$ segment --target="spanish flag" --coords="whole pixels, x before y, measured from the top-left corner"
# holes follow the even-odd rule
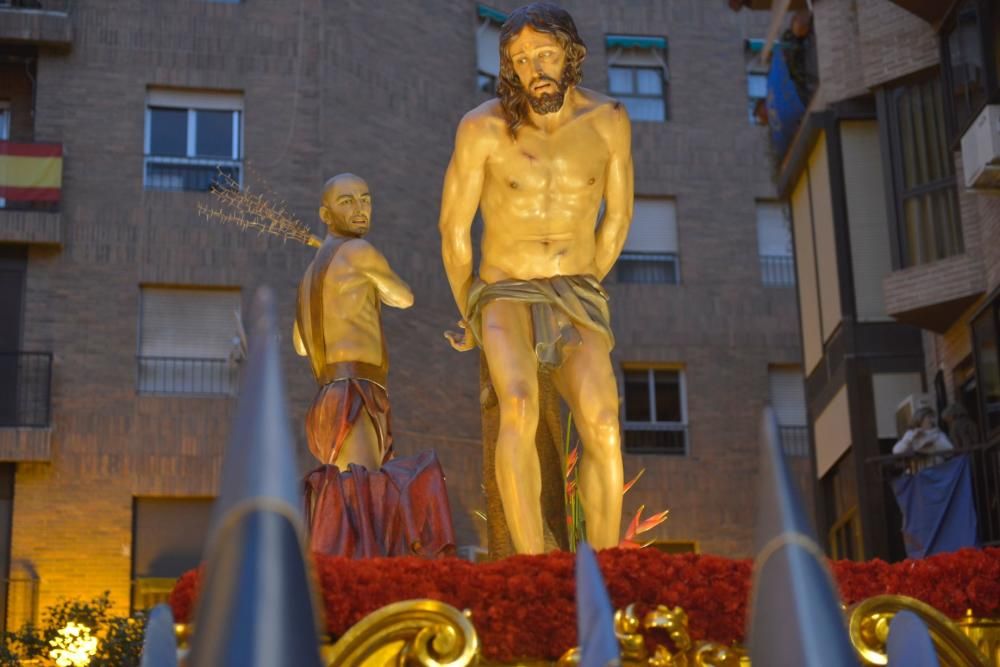
[[[62,173],[62,145],[43,143],[17,143],[0,141],[0,197],[9,201],[30,202],[59,202],[60,196]]]

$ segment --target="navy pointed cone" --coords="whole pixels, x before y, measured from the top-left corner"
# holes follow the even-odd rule
[[[205,552],[205,571],[194,621],[194,635],[188,663],[192,667],[270,667],[275,665],[320,666],[318,616],[305,550],[305,532],[276,333],[273,294],[264,287],[255,295],[249,354],[244,371],[235,420],[223,463],[221,494],[217,500]]]
[[[918,615],[908,610],[904,610],[895,614],[890,623],[886,647],[888,660],[888,667],[939,667],[939,662],[927,627]]]
[[[617,664],[620,657],[619,646],[614,627],[614,612],[593,550],[585,541],[578,544],[576,560],[576,576],[578,643],[580,647],[579,667],[604,667],[609,664]]]
[[[750,653],[753,664],[776,666],[817,667],[855,666],[859,664],[849,640],[843,615],[822,550],[818,545],[784,461],[777,423],[773,411],[768,406],[764,412],[761,425],[758,506],[755,541],[755,558],[749,623]]]
[[[146,623],[140,667],[178,667],[177,647],[173,616],[169,604],[158,604],[150,610]]]

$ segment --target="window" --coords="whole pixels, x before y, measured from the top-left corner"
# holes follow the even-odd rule
[[[624,419],[624,443],[626,453],[653,453],[679,455],[687,455],[687,422],[684,377],[681,369],[626,368],[624,372],[624,397],[623,401]]]
[[[10,105],[8,101],[0,101],[0,141],[6,141],[9,139],[10,121]],[[0,195],[0,208],[4,208],[6,205],[6,199]]]
[[[795,271],[790,222],[786,207],[779,202],[764,202],[758,201],[756,205],[758,248],[760,267],[763,285],[770,287],[789,287],[795,285]]]
[[[777,419],[782,448],[786,456],[809,457],[809,444],[804,385],[804,379],[801,366],[773,366],[768,369],[769,401]]]
[[[766,108],[767,96],[768,68],[766,64],[762,63],[759,55],[764,44],[764,39],[747,39],[744,48],[746,66],[749,122],[754,125],[767,125],[768,121]]]
[[[1000,27],[1000,10],[983,0],[964,0],[958,4],[951,17],[941,31],[942,61],[944,72],[945,88],[950,94],[945,96],[951,119],[951,138],[957,141],[990,98],[996,99],[1000,91],[997,81],[1000,52],[1000,39],[996,38],[995,30]]]
[[[666,61],[666,38],[657,37],[621,36],[611,35],[606,38],[608,64],[609,94],[624,103],[632,121],[665,121],[667,117],[667,84],[669,79]]]
[[[134,610],[145,610],[167,600],[177,578],[200,564],[205,540],[208,532],[213,501],[208,498],[135,498],[133,505],[133,543],[132,547],[133,591],[132,606]]]
[[[940,78],[935,70],[933,75],[887,90],[887,110],[890,132],[892,181],[894,185],[896,224],[901,268],[924,264],[962,253],[964,249],[962,236],[953,159],[946,136]]]
[[[145,131],[145,156],[144,185],[147,190],[163,190],[208,191],[220,171],[238,182],[242,180],[242,95],[226,93],[206,93],[174,90],[150,89],[147,95]]]
[[[991,438],[1000,432],[1000,353],[1000,297],[996,297],[971,323],[973,339],[974,354],[977,370],[978,390],[981,402],[981,420],[983,431]]]
[[[138,389],[140,393],[164,394],[229,395],[235,394],[239,362],[242,358],[240,315],[241,295],[238,289],[187,289],[156,287],[143,287],[141,291],[141,306],[139,330]]]
[[[500,69],[499,43],[500,27],[507,17],[504,13],[483,5],[477,5],[477,12],[480,21],[476,31],[477,61],[477,87],[480,91],[492,94],[496,94],[496,87]]]
[[[623,283],[662,283],[675,284],[679,283],[678,249],[675,204],[671,199],[635,198],[632,222],[621,254],[617,262],[616,279]]]

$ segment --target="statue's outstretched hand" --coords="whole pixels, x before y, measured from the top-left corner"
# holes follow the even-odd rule
[[[444,335],[455,350],[462,352],[471,350],[475,348],[476,344],[466,321],[462,320],[457,323],[461,330],[459,331],[446,331]]]

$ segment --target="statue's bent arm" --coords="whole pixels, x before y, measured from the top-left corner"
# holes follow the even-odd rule
[[[605,137],[610,151],[610,156],[607,166],[605,193],[605,214],[597,232],[595,261],[599,280],[603,280],[615,263],[623,248],[633,213],[633,167],[631,153],[631,131],[629,119],[624,106],[616,101],[609,109],[607,116],[599,120],[598,129]]]
[[[386,259],[376,248],[366,241],[361,239],[354,239],[345,243],[342,251],[346,259],[353,267],[357,271],[374,284],[382,302],[392,307],[408,309],[414,303],[414,297],[410,288],[391,268]]]
[[[485,117],[480,116],[481,110],[477,109],[466,115],[459,125],[456,135],[454,151],[445,175],[439,224],[442,241],[442,256],[447,276],[454,298],[463,318],[467,316],[467,296],[472,282],[473,256],[471,229],[482,191],[485,177],[485,165],[492,141]]]

